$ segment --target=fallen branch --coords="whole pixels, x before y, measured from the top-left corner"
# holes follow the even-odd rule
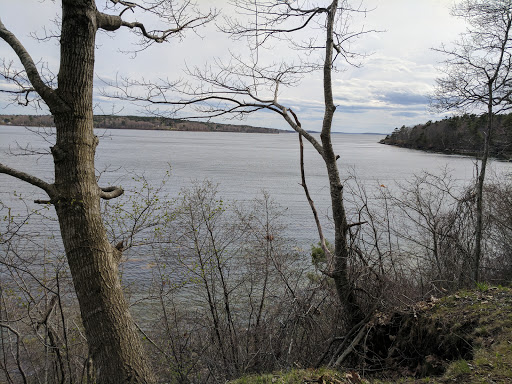
[[[359,343],[363,337],[366,332],[366,323],[359,331],[359,332],[353,340],[349,346],[339,357],[333,365],[332,368],[337,368],[348,356]]]
[[[374,311],[370,309],[367,316],[351,328],[349,332],[346,335],[342,343],[338,348],[331,359],[328,365],[330,367],[335,367],[338,362],[339,359],[335,361],[333,360],[342,353],[343,349],[349,340],[352,335],[359,329],[365,329]],[[356,336],[354,340],[358,337]]]

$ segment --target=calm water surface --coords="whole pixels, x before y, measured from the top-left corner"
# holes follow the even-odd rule
[[[101,185],[119,184],[128,191],[135,187],[131,178],[133,173],[144,174],[147,180],[157,185],[171,166],[171,178],[165,188],[170,196],[176,196],[181,188],[190,186],[193,181],[207,179],[219,184],[220,195],[224,200],[248,201],[260,196],[262,190],[268,191],[273,199],[287,210],[285,220],[288,227],[286,237],[294,240],[299,247],[309,248],[310,244],[317,242],[316,228],[300,182],[298,138],[296,134],[260,134],[115,130],[97,130],[101,138],[97,151],[96,168],[101,174]],[[428,153],[378,144],[381,135],[337,134],[333,136],[335,152],[341,156],[338,161],[344,177],[348,177],[350,173],[356,174],[359,181],[369,189],[410,180],[413,175],[425,170],[438,174],[447,166],[452,172],[453,176],[461,181],[470,181],[474,174],[474,159],[466,157]],[[47,151],[50,144],[22,127],[0,126],[0,162],[36,175],[47,180],[52,181],[52,157],[47,155],[29,156],[9,156],[9,148],[15,149],[17,145],[42,152]],[[329,203],[328,186],[325,170],[320,155],[305,141],[305,158],[307,182],[321,216],[327,221]],[[38,190],[6,175],[0,175],[0,200],[16,208],[21,205],[11,192],[16,191],[31,200],[46,197]],[[512,172],[512,163],[493,162],[491,170],[503,176]]]

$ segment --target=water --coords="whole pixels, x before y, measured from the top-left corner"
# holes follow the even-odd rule
[[[259,134],[117,130],[98,130],[97,134],[102,136],[97,151],[96,167],[101,176],[100,185],[121,185],[128,193],[136,187],[131,178],[133,173],[145,175],[146,179],[157,186],[171,165],[171,178],[165,190],[170,196],[176,196],[181,188],[190,186],[193,180],[209,179],[219,185],[219,193],[225,200],[245,202],[260,196],[262,190],[268,191],[273,199],[287,210],[284,220],[288,228],[285,236],[304,249],[318,241],[315,224],[301,185],[299,163],[299,145],[297,135],[291,133],[275,134]],[[448,167],[455,178],[462,182],[471,180],[474,176],[474,160],[467,157],[428,153],[378,144],[382,135],[344,134],[334,134],[333,141],[335,152],[342,157],[338,160],[344,178],[353,173],[366,188],[370,189],[405,181],[424,170],[439,174],[443,168]],[[6,152],[17,145],[41,152],[48,151],[49,143],[21,127],[0,126],[0,162],[33,174],[48,181],[52,182],[52,157],[47,155],[29,156],[9,156]],[[305,166],[308,186],[327,231],[327,236],[331,235],[328,222],[329,210],[329,191],[325,168],[321,158],[312,146],[305,142]],[[28,201],[28,207],[37,207],[32,200],[46,197],[37,189],[9,176],[0,174],[0,201],[18,210],[26,209],[11,192],[21,193]],[[491,171],[500,174],[512,174],[512,163],[492,162]],[[55,223],[51,228],[58,229]]]
[[[104,180],[116,183],[128,169],[144,173],[154,184],[158,183],[168,166],[172,166],[172,176],[169,188],[171,195],[176,195],[180,188],[190,185],[192,180],[202,180],[207,178],[218,184],[221,196],[228,200],[246,201],[260,196],[263,189],[269,192],[272,198],[287,209],[286,222],[289,229],[288,237],[306,247],[317,241],[316,228],[303,190],[300,184],[299,147],[297,134],[287,133],[277,135],[185,132],[137,131],[112,130],[108,139],[102,141],[98,148],[98,169],[109,165],[113,168],[123,167],[114,173],[105,175]],[[411,175],[426,170],[438,172],[447,165],[459,180],[470,180],[474,173],[473,159],[460,156],[451,156],[427,153],[377,144],[382,135],[355,135],[335,134],[333,138],[335,150],[342,157],[338,160],[345,178],[354,173],[360,182],[370,188],[410,179]],[[318,153],[309,143],[305,142],[305,164],[308,187],[321,216],[325,218],[329,216],[330,197],[325,167]],[[494,169],[512,169],[511,165],[504,163],[495,163]],[[120,183],[126,188],[126,179]]]

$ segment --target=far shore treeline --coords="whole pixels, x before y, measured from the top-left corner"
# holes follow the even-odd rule
[[[105,115],[94,115],[94,128],[119,129],[156,130],[191,131],[206,132],[231,132],[254,133],[270,133],[275,134],[284,132],[277,129],[251,126],[247,125],[224,124],[220,123],[195,121],[169,118],[154,116],[127,116]],[[0,125],[25,126],[29,126],[54,127],[53,115],[0,115]]]
[[[404,126],[395,129],[393,133],[380,141],[382,143],[401,147],[447,153],[451,154],[474,155],[479,156],[482,150],[485,137],[485,129],[487,121],[487,115],[464,114],[460,116],[448,117],[440,121],[433,122],[431,121],[411,127]],[[504,160],[512,160],[512,114],[495,114],[493,118],[493,131],[490,143],[490,156]]]

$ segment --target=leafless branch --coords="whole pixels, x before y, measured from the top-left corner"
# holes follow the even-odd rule
[[[0,173],[6,174],[14,177],[18,179],[26,182],[42,189],[52,198],[55,194],[55,187],[51,184],[48,183],[34,176],[21,171],[16,170],[0,163]]]
[[[179,4],[173,1],[149,1],[142,3],[117,0],[110,0],[110,6],[105,9],[119,14],[109,14],[101,12],[97,12],[97,16],[98,28],[108,31],[114,31],[122,27],[129,28],[142,38],[139,44],[142,50],[154,43],[162,43],[169,40],[173,36],[181,37],[184,31],[190,29],[194,30],[210,22],[215,19],[218,13],[214,8],[205,13],[201,12],[190,0],[184,1]],[[149,30],[145,24],[136,20],[130,21],[125,19],[127,11],[154,14],[165,23],[165,27],[173,26],[169,28],[157,29]]]
[[[50,108],[58,109],[66,111],[67,107],[64,101],[59,98],[54,90],[46,85],[42,79],[33,60],[22,44],[12,32],[10,32],[0,20],[0,37],[13,49],[20,60],[33,87]]]
[[[299,132],[300,156],[301,184],[303,188],[314,217],[318,233],[320,240],[321,247],[326,257],[328,264],[327,271],[323,272],[329,276],[333,263],[333,257],[332,253],[327,246],[320,221],[318,215],[314,202],[311,197],[306,183],[304,164],[304,148],[303,143],[302,136]]]
[[[27,377],[27,376],[21,364],[21,356],[20,351],[21,337],[20,333],[15,329],[9,325],[2,322],[0,322],[0,327],[7,329],[11,332],[16,336],[16,356],[15,360],[19,371],[22,377],[23,381],[24,384],[28,384]]]

